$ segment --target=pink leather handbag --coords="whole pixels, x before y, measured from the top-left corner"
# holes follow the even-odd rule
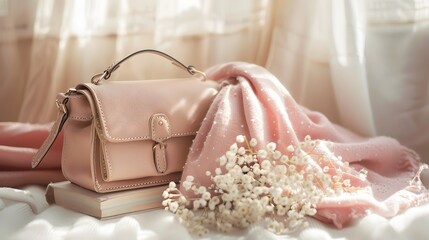
[[[32,167],[36,168],[45,155],[63,127],[64,140],[62,156],[62,170],[65,177],[72,182],[85,188],[98,192],[109,192],[164,184],[173,181],[179,181],[189,149],[213,99],[221,86],[214,81],[205,79],[205,74],[197,70],[192,66],[186,66],[167,54],[156,50],[146,49],[131,54],[101,73],[93,77],[90,83],[80,84],[66,93],[59,93],[56,101],[59,111],[57,119],[48,137],[32,161]],[[130,81],[106,81],[117,68],[126,60],[139,53],[152,53],[167,58],[175,65],[198,77],[173,79]]]

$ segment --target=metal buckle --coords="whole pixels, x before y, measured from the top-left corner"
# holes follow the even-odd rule
[[[66,105],[69,99],[69,96],[73,93],[77,92],[77,90],[73,88],[70,88],[65,94],[66,97],[60,102],[57,98],[55,101],[57,108],[63,113],[68,113],[68,109],[67,109]]]
[[[197,74],[201,75],[203,77],[202,81],[206,81],[207,79],[207,78],[206,74],[202,71],[199,70],[194,67],[194,66],[191,65],[187,67],[187,71],[192,75]]]

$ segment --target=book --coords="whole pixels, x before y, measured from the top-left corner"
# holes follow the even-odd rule
[[[68,181],[50,183],[47,187],[45,194],[46,199],[49,204],[55,204],[62,207],[101,219],[113,218],[113,217],[145,210],[158,208],[162,208],[162,201],[164,200],[162,196],[163,191],[168,187],[168,185],[164,185],[145,188],[135,189],[109,193],[99,193],[85,189]]]

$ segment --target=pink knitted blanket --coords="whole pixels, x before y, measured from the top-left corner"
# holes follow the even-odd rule
[[[415,152],[399,144],[396,140],[386,137],[364,138],[330,122],[326,117],[319,113],[311,111],[297,104],[287,90],[273,75],[263,68],[252,64],[237,62],[215,66],[208,70],[208,78],[229,83],[220,92],[214,101],[201,127],[191,148],[188,159],[184,169],[182,181],[189,175],[195,176],[195,182],[207,186],[211,185],[210,178],[205,175],[206,170],[213,172],[219,165],[216,159],[223,155],[235,141],[237,135],[243,135],[249,138],[255,138],[260,146],[264,146],[271,141],[277,143],[277,149],[284,153],[289,145],[297,145],[306,135],[310,135],[312,139],[323,139],[333,142],[332,153],[342,156],[342,161],[349,161],[349,168],[356,169],[356,176],[351,178],[351,184],[358,187],[369,186],[371,191],[366,194],[346,195],[323,199],[318,205],[316,218],[326,222],[334,223],[339,229],[354,219],[370,211],[386,217],[391,217],[408,208],[427,201],[429,196],[426,190],[417,189],[408,183],[414,177],[420,165],[419,157]],[[363,180],[359,178],[357,170],[368,170],[367,178]],[[182,188],[182,193],[187,192]]]

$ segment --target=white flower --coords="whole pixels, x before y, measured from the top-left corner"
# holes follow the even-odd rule
[[[213,211],[215,210],[216,206],[216,205],[211,202],[209,202],[209,206],[208,204],[210,210]],[[211,212],[211,213],[215,214],[212,212]]]
[[[280,197],[283,191],[282,188],[279,187],[271,189],[271,193],[273,197],[274,195],[274,198],[279,197]]]
[[[228,160],[229,161],[233,161],[235,159],[236,155],[237,154],[232,151],[227,151],[226,153],[226,157]]]
[[[219,158],[219,162],[220,166],[221,166],[225,165],[227,161],[227,157],[224,155]]]
[[[252,155],[246,155],[245,158],[245,162],[247,163],[251,163],[255,160],[254,159]]]
[[[171,201],[171,199],[167,199],[162,201],[162,206],[166,207]]]
[[[254,167],[252,170],[253,173],[257,175],[260,175],[261,174],[260,169],[259,167]]]
[[[193,209],[196,210],[200,208],[200,202],[197,200],[196,199],[193,203]]]
[[[265,169],[266,170],[270,168],[271,166],[271,162],[269,160],[266,160],[262,161],[261,165],[262,169]]]
[[[186,191],[192,190],[194,195],[189,201],[172,182],[163,194],[165,199],[162,203],[165,209],[175,213],[178,220],[184,224],[192,233],[199,235],[206,234],[211,227],[216,227],[219,231],[226,232],[235,227],[246,227],[265,219],[269,230],[279,234],[309,226],[304,217],[316,214],[316,204],[323,198],[345,193],[349,194],[355,191],[370,192],[369,188],[354,187],[349,179],[343,179],[343,175],[355,172],[342,162],[340,157],[334,156],[324,143],[318,140],[311,140],[311,136],[306,136],[303,142],[298,142],[295,148],[291,145],[287,147],[287,155],[283,155],[280,151],[276,150],[276,143],[268,143],[264,149],[255,149],[257,142],[253,137],[249,143],[243,135],[236,136],[236,141],[226,153],[218,159],[219,167],[215,169],[213,177],[211,171],[206,171],[206,174],[212,182],[204,186],[194,182],[194,177],[188,176],[182,184]],[[363,169],[357,173],[364,178],[368,172]],[[318,169],[314,164],[325,165]],[[284,216],[283,220],[279,220],[276,216]],[[192,209],[188,209],[191,205]]]
[[[168,191],[164,191],[162,195],[163,198],[165,199],[169,197],[169,192]]]
[[[179,206],[178,202],[171,202],[169,205],[169,210],[174,213],[176,212]]]
[[[200,199],[196,201],[199,201],[199,206],[201,207],[205,207],[207,205],[207,201],[204,199]]]
[[[191,182],[194,180],[194,177],[190,175],[186,177],[186,181]]]
[[[214,202],[212,203],[216,205],[220,203],[220,200],[218,196],[215,196],[209,201]]]
[[[245,161],[244,157],[239,157],[237,163],[239,165],[243,165]]]
[[[241,143],[243,143],[245,141],[245,137],[242,135],[238,135],[236,138],[236,142]]]
[[[261,204],[264,206],[268,204],[269,200],[268,196],[263,196],[260,200]]]
[[[187,190],[191,189],[192,185],[193,184],[189,181],[184,181],[182,184],[183,187]]]
[[[317,212],[317,210],[313,208],[311,208],[305,213],[310,216],[314,216]]]
[[[268,212],[272,212],[274,209],[273,205],[268,205],[266,206],[265,207],[265,211]]]
[[[243,166],[242,168],[242,172],[245,173],[249,172],[250,170],[248,166]]]
[[[282,216],[284,216],[286,213],[286,209],[284,207],[280,206],[279,206],[277,210],[277,215]]]
[[[280,159],[280,160],[282,163],[286,163],[289,162],[289,157],[285,155],[282,155]]]
[[[349,187],[351,186],[350,179],[347,179],[343,181],[344,186]]]
[[[272,151],[271,152],[275,150],[276,148],[276,143],[272,142],[268,143],[266,147],[268,151]]]
[[[311,140],[311,136],[310,135],[306,135],[304,139],[305,142],[310,142]]]
[[[287,170],[287,167],[284,165],[276,165],[274,169],[274,170],[277,176],[278,175],[282,175],[286,174]]]
[[[236,165],[236,163],[234,162],[228,162],[225,167],[227,170],[232,170]]]
[[[282,154],[281,152],[276,150],[273,155],[273,158],[277,160],[281,158]]]
[[[255,147],[257,144],[257,140],[255,138],[251,138],[250,143],[249,141],[249,145],[252,147]]]
[[[237,143],[234,143],[232,146],[231,144],[230,151],[234,153],[234,154],[237,153],[238,149],[238,147]]]
[[[169,183],[169,188],[176,188],[176,183],[172,181]]]
[[[204,194],[207,190],[205,186],[200,186],[198,189],[198,193],[200,194]]]
[[[257,154],[259,158],[266,158],[268,155],[267,151],[263,150],[259,150]]]
[[[243,155],[246,153],[246,149],[244,147],[240,147],[238,150],[238,154]]]
[[[178,199],[179,204],[180,203],[184,203],[182,204],[186,203],[187,200],[186,199],[184,196],[180,196]]]
[[[263,191],[261,187],[255,187],[254,186],[253,191],[256,195],[260,195],[264,192]]]
[[[336,182],[338,182],[340,180],[340,176],[335,175],[335,176],[332,177],[332,179]]]

